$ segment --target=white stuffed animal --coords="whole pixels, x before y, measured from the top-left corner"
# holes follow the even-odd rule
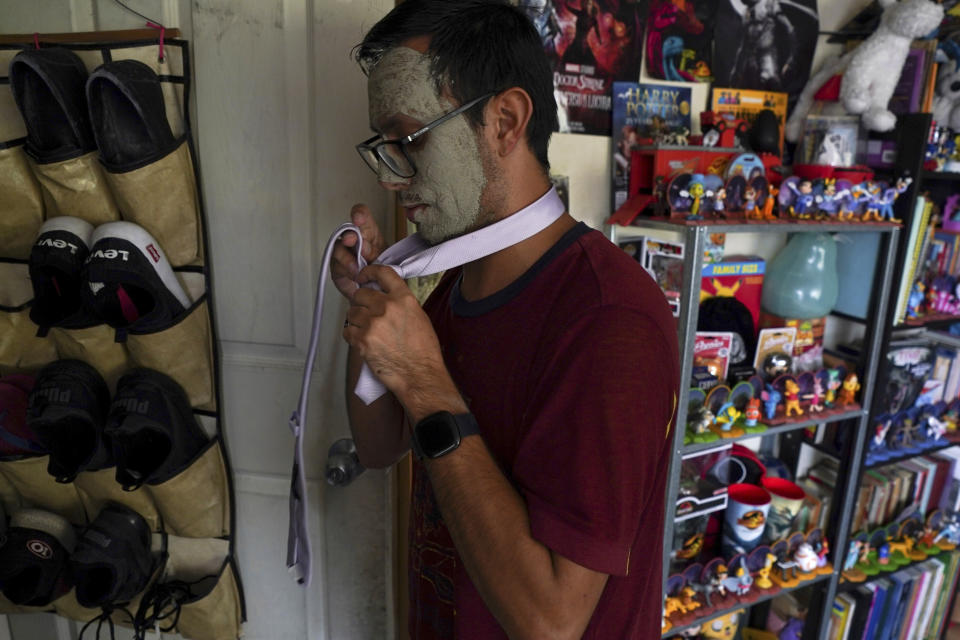
[[[812,104],[814,94],[832,75],[844,71],[840,94],[841,102],[848,113],[861,114],[864,127],[876,131],[890,131],[896,126],[896,116],[886,108],[899,80],[900,73],[909,51],[912,40],[927,35],[941,24],[944,13],[942,5],[930,0],[878,0],[884,10],[878,29],[856,48],[842,56],[830,58],[806,85],[785,128],[786,138],[792,141],[799,140],[804,120]]]
[[[954,131],[960,131],[960,60],[951,60],[941,64],[938,76],[932,110],[933,114],[933,120],[942,126],[947,127]]]
[[[878,29],[852,52],[844,74],[840,92],[840,99],[847,111],[854,114],[862,114],[862,121],[868,129],[876,131],[890,131],[896,126],[896,116],[886,108],[899,80],[900,73],[908,54],[913,39],[926,35],[939,26],[944,16],[943,6],[928,0],[879,0],[884,9]]]

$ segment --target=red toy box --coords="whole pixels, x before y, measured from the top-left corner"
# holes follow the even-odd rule
[[[755,256],[726,256],[723,262],[704,265],[702,273],[701,290],[701,300],[715,296],[733,297],[745,305],[750,311],[756,329],[759,325],[760,305],[765,263],[762,258]]]

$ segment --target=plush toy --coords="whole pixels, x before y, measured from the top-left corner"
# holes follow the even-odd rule
[[[960,45],[952,40],[944,40],[939,44],[938,60],[941,60],[935,90],[932,109],[933,120],[940,125],[955,131],[960,131]]]
[[[912,40],[925,36],[938,27],[943,18],[943,7],[932,0],[878,0],[884,11],[876,31],[857,47],[842,56],[830,58],[806,85],[785,128],[786,139],[797,142],[802,132],[803,122],[812,105],[814,95],[829,78],[842,71],[843,79],[840,91],[840,100],[847,113],[861,114],[864,127],[876,131],[888,131],[894,128],[897,117],[886,108],[896,86]]]

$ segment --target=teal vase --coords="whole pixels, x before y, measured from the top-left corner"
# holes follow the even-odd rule
[[[838,280],[836,262],[836,243],[833,237],[827,233],[805,232],[793,235],[784,247],[767,266],[762,289],[761,306],[765,311],[785,318],[798,319],[820,318],[827,315],[836,304],[838,293]]]

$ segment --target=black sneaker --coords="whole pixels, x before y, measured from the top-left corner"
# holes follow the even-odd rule
[[[39,163],[55,162],[80,156],[96,149],[95,139],[91,128],[85,93],[88,72],[81,59],[73,52],[64,48],[44,48],[40,49],[24,49],[15,56],[9,65],[9,76],[12,92],[27,129],[26,151]]]
[[[110,401],[108,387],[96,369],[81,360],[58,360],[44,367],[38,375],[36,384],[31,392],[27,420],[43,446],[49,451],[48,473],[61,483],[71,482],[81,470],[92,471],[113,466],[112,451],[103,438],[103,428]]]
[[[39,335],[45,335],[50,327],[83,328],[100,324],[99,320],[84,308],[81,301],[81,274],[84,263],[88,257],[93,226],[79,218],[68,216],[59,216],[47,220],[41,227],[29,257],[29,273],[35,296],[30,311],[30,319],[40,327]]]
[[[102,509],[93,522],[85,528],[70,559],[70,566],[73,572],[77,601],[84,607],[97,608],[126,603],[146,588],[157,560],[151,551],[151,531],[143,517],[128,507],[111,502]]]
[[[190,305],[189,298],[179,282],[159,243],[143,228],[131,222],[119,221],[100,225],[93,231],[91,251],[83,270],[83,278],[86,283],[81,289],[84,303],[94,314],[112,327],[139,333],[150,333],[168,328]]]
[[[98,67],[91,73],[86,86],[86,91],[93,131],[103,164],[112,170],[131,170],[155,161],[173,150],[178,144],[171,130],[165,111],[165,101],[159,78],[151,68],[141,62],[133,60],[119,60],[106,63]]]
[[[72,585],[67,557],[74,551],[76,537],[72,525],[65,519],[57,514],[36,509],[22,509],[13,514],[6,536],[6,543],[0,546],[0,582],[4,596],[14,604],[28,606],[44,606],[68,592]]]
[[[35,384],[35,377],[25,374],[11,374],[0,378],[0,460],[13,460],[25,457],[45,455],[47,451],[36,434],[29,425],[27,419],[29,395]]]
[[[209,438],[194,416],[188,397],[178,383],[162,373],[142,367],[127,373],[119,380],[107,421],[105,432],[112,445],[117,466],[116,480],[126,490],[135,490],[143,484],[160,484],[184,470],[209,442]]]

